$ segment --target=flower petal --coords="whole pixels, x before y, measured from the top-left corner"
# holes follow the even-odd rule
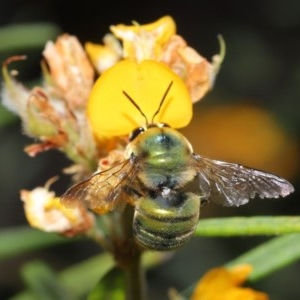
[[[106,34],[103,39],[104,45],[95,44],[88,41],[85,45],[85,49],[92,62],[98,73],[102,73],[106,70],[111,67],[121,59],[122,53],[122,49],[119,41],[111,34]]]
[[[121,24],[115,26],[111,26],[110,28],[114,35],[123,41],[123,46],[124,50],[123,57],[126,58],[135,59],[138,61],[149,59],[155,60],[159,55],[164,44],[176,31],[176,26],[174,20],[169,16],[164,16],[155,22],[148,24],[144,25],[140,25],[136,23],[132,26],[128,26]]]
[[[213,86],[217,74],[224,57],[224,41],[220,38],[221,51],[220,55],[215,55],[211,64],[195,50],[187,45],[186,41],[180,35],[173,35],[165,44],[158,60],[164,63],[174,71],[185,83],[190,93],[193,102],[199,101]]]
[[[248,277],[252,270],[252,266],[248,264],[242,264],[244,265],[239,265],[230,269],[222,268],[215,268],[208,271],[201,279],[197,285],[192,295],[191,300],[241,300],[239,299],[248,300],[267,300],[270,298],[264,293],[255,291],[249,288],[245,288],[239,287]]]
[[[49,41],[46,45],[43,54],[46,59],[50,69],[52,83],[54,84],[54,92],[57,93],[58,97],[66,100],[71,108],[84,108],[91,88],[93,84],[94,75],[94,71],[81,45],[75,36],[72,36],[65,34],[60,36],[55,43]]]
[[[91,92],[87,110],[88,117],[96,136],[99,140],[116,136],[125,135],[129,134],[134,129],[152,122],[164,122],[175,128],[185,127],[190,121],[192,116],[192,105],[188,91],[183,82],[179,77],[168,68],[158,62],[150,61],[142,61],[140,64],[129,60],[125,60],[120,62],[105,72],[96,82]],[[160,111],[153,121],[152,119],[159,106],[161,100],[167,88],[171,82],[174,82]],[[124,90],[135,102],[140,108],[147,118],[147,121],[138,110],[126,97],[123,93]]]
[[[2,68],[2,72],[4,80],[3,88],[1,90],[1,96],[3,105],[8,109],[14,113],[18,114],[24,121],[27,115],[27,99],[30,95],[30,91],[24,86],[15,80],[13,76],[19,73],[15,70],[9,72],[8,65],[16,61],[25,60],[27,56],[13,56],[5,60]]]
[[[85,232],[91,228],[94,224],[94,216],[82,207],[79,207],[72,209],[67,208],[60,203],[60,198],[56,197],[54,192],[48,190],[47,183],[45,187],[37,187],[31,191],[25,190],[21,190],[21,198],[24,203],[24,208],[26,217],[30,225],[35,228],[48,232],[54,232],[69,236],[73,236],[80,233]]]

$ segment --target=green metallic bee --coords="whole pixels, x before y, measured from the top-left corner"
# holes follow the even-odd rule
[[[94,173],[92,177],[71,187],[62,197],[62,201],[67,205],[73,202],[78,201],[95,210],[102,206],[108,207],[111,211],[123,203],[133,204],[135,208],[133,223],[133,231],[136,242],[141,246],[147,249],[162,250],[170,250],[178,248],[186,242],[193,234],[198,222],[201,202],[212,202],[226,206],[236,206],[243,205],[256,196],[263,198],[271,198],[284,197],[294,191],[293,186],[287,181],[277,176],[237,164],[214,160],[195,154],[189,141],[179,132],[165,124],[161,123],[156,124],[152,121],[160,109],[167,93],[171,87],[171,83],[149,125],[145,116],[138,106],[127,93],[123,92],[130,101],[146,119],[146,126],[139,128],[132,133],[125,152],[125,160],[109,169],[101,172]],[[197,190],[195,191],[194,184],[196,180]]]

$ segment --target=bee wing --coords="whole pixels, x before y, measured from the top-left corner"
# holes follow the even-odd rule
[[[137,162],[133,164],[130,160],[126,160],[123,162],[118,164],[107,170],[94,173],[89,179],[78,183],[71,187],[62,195],[61,200],[64,205],[68,207],[73,207],[83,205],[94,210],[100,214],[103,214],[115,209],[119,205],[125,204],[125,198],[121,195],[126,192],[129,186],[131,186],[136,176],[138,166]]]
[[[250,198],[257,196],[261,198],[275,198],[287,196],[294,191],[293,186],[287,181],[277,176],[254,169],[248,168],[242,165],[213,160],[194,154],[193,156],[197,165],[198,175],[200,188],[204,198],[215,203],[227,206],[237,206],[242,205],[248,202]]]

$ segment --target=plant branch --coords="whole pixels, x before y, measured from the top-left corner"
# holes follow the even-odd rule
[[[132,227],[133,222],[134,208],[128,204],[124,211],[121,215],[120,225],[122,229],[122,236],[120,236],[116,242],[117,248],[115,252],[115,257],[117,262],[120,267],[124,272],[125,276],[126,292],[126,300],[142,300],[146,299],[146,289],[145,274],[141,259],[142,257],[142,250],[137,245],[134,240]]]
[[[126,268],[124,268],[125,277],[126,291],[126,299],[129,300],[142,300],[146,299],[145,290],[145,280],[144,271],[141,265],[141,252],[138,252],[132,259],[130,263]]]

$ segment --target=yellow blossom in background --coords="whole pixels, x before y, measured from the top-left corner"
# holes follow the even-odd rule
[[[190,299],[191,300],[268,300],[269,298],[267,294],[253,290],[254,289],[239,286],[244,283],[252,270],[251,265],[245,264],[243,265],[239,265],[230,269],[222,268],[218,268],[212,269],[205,274],[198,283]]]
[[[25,190],[21,190],[21,198],[23,202],[26,217],[30,225],[35,228],[48,232],[55,232],[67,236],[73,236],[82,233],[87,232],[90,228],[94,226],[94,216],[82,207],[75,207],[70,209],[61,204],[59,197],[56,197],[54,192],[48,190],[48,184],[44,187],[37,187],[31,191]]]
[[[274,115],[260,107],[245,103],[235,104],[218,105],[207,107],[202,107],[198,110],[194,110],[194,117],[188,129],[183,129],[183,133],[189,138],[194,146],[195,151],[201,153],[206,156],[225,161],[234,162],[271,172],[287,178],[292,178],[296,176],[298,172],[300,162],[299,157],[300,149],[297,140],[283,128]]]

